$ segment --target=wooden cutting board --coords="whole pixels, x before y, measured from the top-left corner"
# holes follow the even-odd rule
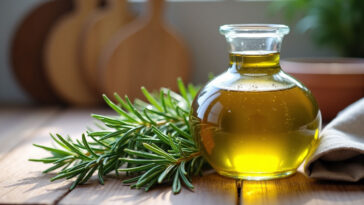
[[[186,48],[179,37],[169,28],[164,24],[163,17],[164,0],[148,1],[149,6],[147,15],[143,16],[120,30],[114,39],[112,39],[107,50],[103,54],[100,64],[100,68],[101,86],[104,92],[111,96],[115,91],[122,95],[126,94],[133,98],[138,97],[142,97],[140,87],[143,86],[150,90],[158,89],[161,87],[168,87],[173,89],[177,89],[176,80],[178,76],[185,80],[189,77],[190,63],[189,55]]]
[[[52,29],[46,43],[45,50],[45,55],[46,73],[53,87],[60,96],[71,105],[84,106],[90,106],[98,104],[101,100],[101,96],[97,95],[97,93],[93,91],[84,79],[84,74],[81,69],[80,56],[80,41],[82,28],[89,17],[99,6],[99,0],[74,0],[75,8],[74,10],[61,18],[58,21]]]
[[[94,90],[98,90],[98,84],[99,78],[97,69],[100,55],[106,44],[119,29],[128,23],[132,20],[132,16],[127,7],[127,0],[106,0],[106,8],[94,12],[86,24],[82,33],[81,46],[81,52],[82,68],[87,81],[93,88]]]
[[[52,88],[44,73],[43,50],[46,38],[54,22],[62,15],[72,9],[72,0],[53,0],[51,1],[47,1],[41,4],[29,12],[21,22],[15,32],[12,40],[11,51],[11,61],[14,74],[21,87],[34,99],[38,102],[47,104],[50,103],[56,103],[61,101]]]

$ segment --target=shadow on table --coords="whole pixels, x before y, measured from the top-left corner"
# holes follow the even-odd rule
[[[326,181],[318,181],[308,178],[301,173],[298,173],[290,177],[282,179],[265,181],[244,181],[241,195],[242,197],[242,204],[278,204],[282,205],[289,204],[317,204],[327,202],[331,204],[341,204],[345,203],[356,204],[364,204],[364,182],[363,180],[357,183]]]
[[[60,180],[52,182],[50,182],[50,178],[54,177],[56,174],[45,174],[41,172],[38,171],[34,172],[29,172],[30,177],[26,177],[14,183],[6,185],[2,188],[11,189],[19,189],[19,198],[22,198],[25,194],[31,197],[26,197],[28,202],[38,202],[44,200],[48,198],[56,198],[68,192],[69,188],[71,182],[65,182],[64,180]],[[57,197],[50,197],[55,196]]]
[[[25,192],[33,191],[34,190],[47,186],[51,183],[54,185],[60,183],[61,183],[65,180],[59,180],[52,182],[49,180],[57,174],[45,174],[41,172],[33,172],[29,174],[34,176],[27,177],[20,180],[15,183],[4,186],[5,188],[9,188],[21,186],[29,186]],[[63,187],[59,188],[59,187],[56,189],[63,189]]]
[[[122,201],[136,203],[136,204],[144,202],[158,202],[158,204],[192,204],[235,204],[237,200],[237,193],[235,185],[235,180],[222,177],[218,175],[214,172],[208,172],[201,177],[197,177],[193,178],[194,190],[190,190],[184,187],[179,194],[173,194],[171,189],[171,185],[164,184],[154,188],[148,192],[145,192],[141,190],[134,193],[128,197],[124,197]],[[116,197],[115,200],[119,200]]]
[[[184,204],[182,205],[189,204],[236,204],[237,198],[236,199],[237,194],[234,180],[224,178],[214,173],[209,173],[201,177],[197,177],[193,178],[193,183],[195,187],[194,192],[185,188],[182,189],[180,194],[174,195],[171,190],[171,186],[167,184],[161,184],[146,192],[142,189],[141,190],[131,189],[129,186],[123,185],[120,178],[106,178],[104,186],[98,185],[96,179],[92,179],[88,184],[80,186],[68,194],[61,202],[66,204],[73,203],[86,203],[90,202],[94,204],[107,203],[124,204]]]

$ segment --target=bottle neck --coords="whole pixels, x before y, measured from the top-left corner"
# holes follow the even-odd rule
[[[272,52],[256,53],[252,54],[248,53],[237,53],[231,52],[229,56],[230,60],[230,70],[242,73],[275,73],[279,71],[280,70],[280,66],[279,62],[280,58],[280,53],[276,52]]]
[[[229,25],[224,25],[220,27],[220,33],[224,35],[229,46],[230,56],[230,70],[235,71],[254,74],[255,73],[272,74],[280,71],[280,66],[279,64],[281,44],[284,36],[289,33],[289,29],[286,25],[270,24],[231,24]]]

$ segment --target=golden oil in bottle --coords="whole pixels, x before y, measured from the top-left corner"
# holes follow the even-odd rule
[[[306,88],[294,79],[281,71],[279,64],[279,53],[256,54],[252,55],[248,54],[230,53],[230,67],[228,71],[214,79],[200,91],[193,103],[190,121],[195,139],[199,146],[203,156],[219,174],[240,179],[268,179],[281,177],[293,174],[315,145],[318,139],[318,135],[321,124],[321,116],[314,98]]]

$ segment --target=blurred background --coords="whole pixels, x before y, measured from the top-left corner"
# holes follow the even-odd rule
[[[187,82],[204,85],[210,72],[216,75],[226,70],[228,63],[227,47],[224,37],[219,34],[218,29],[222,24],[244,23],[288,24],[292,31],[283,41],[281,57],[288,60],[287,70],[305,83],[319,100],[320,107],[333,106],[328,111],[328,118],[332,117],[341,109],[364,95],[364,75],[362,58],[364,54],[364,0],[289,0],[285,1],[237,0],[153,0],[147,1],[131,0],[0,0],[0,105],[42,105],[55,104],[81,106],[97,106],[101,104],[101,93],[111,94],[115,91],[136,97],[140,86],[145,85],[150,91],[164,85],[174,89],[176,76],[180,76]],[[340,92],[346,93],[355,90],[351,95],[340,96]],[[320,98],[320,92],[331,94]],[[342,87],[331,88],[339,83]],[[334,64],[335,70],[330,69]]]

